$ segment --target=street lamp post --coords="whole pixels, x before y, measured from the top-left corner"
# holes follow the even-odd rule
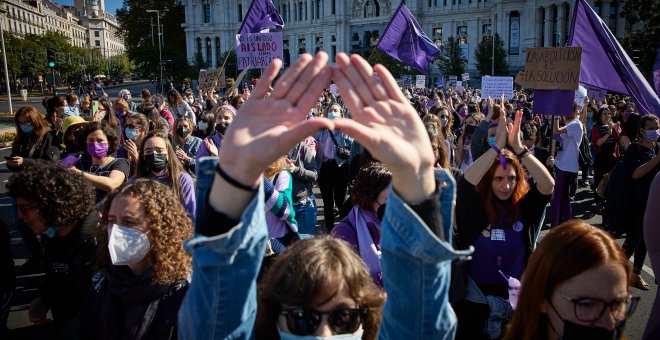
[[[152,13],[156,13],[157,15],[158,37],[159,61],[160,73],[160,79],[159,81],[160,85],[161,93],[163,93],[163,71],[162,54],[161,37],[162,35],[160,23],[160,12],[165,12],[161,10],[147,10],[147,12]]]
[[[7,93],[9,106],[9,110],[13,113],[10,84],[8,71],[6,53],[4,39],[4,32],[3,34],[4,29],[2,23],[0,23],[0,38],[3,57],[3,63],[5,76],[5,80],[7,88]],[[2,9],[4,10],[0,10],[0,14],[4,17],[7,10]]]

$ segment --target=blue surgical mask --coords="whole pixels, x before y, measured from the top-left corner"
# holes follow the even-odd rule
[[[139,134],[136,129],[130,128],[126,128],[125,131],[126,137],[131,140],[134,141],[136,140]]]
[[[45,235],[50,238],[54,238],[57,234],[57,229],[56,227],[51,225],[52,226],[49,226],[47,230],[41,234]]]
[[[496,144],[496,137],[494,136],[492,137],[488,137],[487,141],[489,146],[492,146]]]
[[[338,119],[342,117],[341,116],[339,113],[329,112],[328,114],[328,118],[332,120],[334,119]]]
[[[593,117],[593,111],[587,111],[587,117],[588,119],[592,119]]]
[[[20,127],[23,132],[27,134],[29,134],[33,132],[34,128],[30,123],[23,123],[25,124],[21,124]]]
[[[650,130],[646,131],[645,135],[647,139],[654,142],[658,140],[660,137],[660,130]]]

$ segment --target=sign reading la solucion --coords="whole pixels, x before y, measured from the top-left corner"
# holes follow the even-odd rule
[[[526,50],[525,69],[518,74],[515,81],[527,88],[547,90],[577,90],[580,77],[580,70],[582,47],[556,47],[554,48],[529,48]]]
[[[249,69],[262,69],[267,68],[274,59],[279,59],[283,60],[283,40],[281,32],[273,32],[269,33],[257,33],[236,35],[237,49],[236,47],[237,57],[238,70]]]

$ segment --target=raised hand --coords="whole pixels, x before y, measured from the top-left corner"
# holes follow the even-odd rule
[[[255,185],[259,182],[263,169],[290,150],[295,144],[322,128],[334,129],[333,122],[325,118],[306,120],[306,116],[324,88],[329,85],[332,69],[327,67],[328,55],[320,51],[313,59],[308,53],[301,56],[284,74],[275,85],[270,97],[264,98],[283,63],[279,60],[274,60],[264,73],[248,100],[241,107],[225,135],[220,150],[221,167],[229,176],[246,185]]]
[[[520,128],[522,116],[522,110],[516,110],[515,113],[514,124],[508,123],[508,144],[514,151],[517,154],[521,153],[524,149],[521,138],[520,133],[521,133]]]
[[[339,119],[334,121],[335,127],[350,135],[360,142],[375,158],[381,161],[392,171],[393,185],[398,194],[408,203],[415,204],[427,199],[435,189],[435,182],[433,174],[434,158],[431,144],[425,129],[415,110],[400,90],[391,74],[381,64],[373,68],[359,55],[348,56],[341,52],[337,57],[338,66],[333,77],[345,103],[352,115],[353,120]],[[378,74],[378,78],[374,77],[374,72]]]
[[[504,114],[500,114],[496,131],[496,145],[501,151],[505,147],[508,141],[508,137],[506,117]]]

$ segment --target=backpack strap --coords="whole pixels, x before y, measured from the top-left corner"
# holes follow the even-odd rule
[[[141,326],[137,335],[136,339],[142,339],[146,333],[153,320],[158,308],[160,302],[160,298],[151,302],[148,307],[143,317]]]

